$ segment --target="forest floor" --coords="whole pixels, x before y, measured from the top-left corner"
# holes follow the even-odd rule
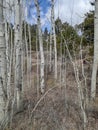
[[[28,88],[26,83],[25,82],[24,101],[24,110],[16,114],[13,119],[10,129],[6,129],[9,130],[83,130],[83,117],[81,113],[81,110],[79,106],[78,91],[75,75],[72,63],[69,61],[67,61],[66,66],[66,71],[62,69],[62,75],[66,75],[62,81],[60,70],[60,65],[58,61],[58,79],[56,82],[54,79],[54,73],[47,73],[47,77],[45,81],[46,87],[46,91],[44,95],[39,94],[38,95],[36,85],[37,87],[37,76],[36,71],[37,67],[35,63],[36,61],[36,55],[35,57],[35,61],[34,59],[32,63],[31,82],[31,89],[30,87]],[[98,130],[98,116],[96,110],[98,106],[97,104],[97,106],[95,105],[94,107],[90,109],[86,110],[87,117],[88,121],[87,125],[86,130]],[[89,62],[85,62],[84,67],[85,77],[86,75],[87,90],[90,96],[91,73],[91,69],[92,63],[88,61]],[[79,68],[78,66],[79,74],[79,78],[81,82],[83,90],[85,91],[84,80],[84,78],[82,74],[82,70],[81,65]],[[95,113],[94,114],[94,109],[95,111]]]

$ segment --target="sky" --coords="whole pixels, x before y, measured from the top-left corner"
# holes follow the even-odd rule
[[[59,16],[62,20],[63,22],[66,21],[71,24],[74,25],[79,23],[83,21],[84,17],[84,14],[90,10],[94,9],[93,8],[90,4],[89,1],[91,0],[58,0],[58,2],[56,2],[55,7],[55,16],[57,19],[58,13],[57,9],[58,10],[59,8]]]
[[[88,13],[90,9],[91,11],[94,7],[91,6],[89,2],[89,0],[58,0],[60,1],[56,3],[55,8],[55,16],[57,17],[58,14],[56,10],[58,10],[59,7],[60,12],[59,10],[59,15],[63,22],[64,20],[65,22],[65,20],[71,24],[73,25],[78,24],[82,22],[84,18],[84,15],[87,11]]]
[[[55,0],[55,8],[54,6],[55,12],[55,19],[57,19],[59,17],[62,21],[63,22],[67,22],[72,25],[74,26],[75,25],[80,23],[84,20],[85,16],[84,14],[85,14],[90,11],[88,10],[92,10],[95,8],[90,5],[90,1],[94,1],[92,0]],[[48,27],[49,29],[50,17],[51,13],[50,12],[50,1],[52,0],[40,0],[40,4],[41,16],[41,22],[42,28]],[[37,23],[36,22],[36,8],[34,6],[33,0],[29,0],[29,3],[27,0],[26,5],[25,13],[26,15],[26,20],[31,24]]]
[[[67,22],[72,25],[74,26],[75,25],[80,23],[84,20],[85,16],[84,14],[85,14],[90,11],[88,10],[93,10],[94,8],[94,7],[90,5],[90,1],[95,1],[93,0],[55,0],[55,4],[54,8],[55,12],[55,19],[57,19],[59,17],[62,21],[63,22]],[[51,0],[39,0],[40,2],[41,19],[42,30],[43,29],[46,27],[49,29],[50,23],[50,18],[51,14],[50,3]],[[23,0],[24,2],[24,12],[26,21],[31,24],[35,24],[36,22],[36,9],[34,5],[34,0]]]

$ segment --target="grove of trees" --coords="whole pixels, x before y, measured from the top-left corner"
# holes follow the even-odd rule
[[[54,14],[55,0],[50,0],[49,2],[51,14],[49,21],[50,23],[50,28],[47,27],[43,30],[41,23],[41,0],[0,0],[0,130],[55,130],[90,130],[93,121],[94,126],[92,126],[94,130],[97,130],[98,126],[97,116],[98,112],[97,108],[98,108],[97,90],[98,82],[97,84],[98,76],[97,72],[98,66],[98,11],[98,0],[91,4],[95,6],[95,10],[87,12],[85,15],[84,21],[78,25],[73,26],[66,22],[62,22],[59,16],[55,21],[55,12]],[[32,4],[31,8],[35,10],[36,23],[31,25],[27,19],[26,21],[25,11],[27,7],[27,4]]]

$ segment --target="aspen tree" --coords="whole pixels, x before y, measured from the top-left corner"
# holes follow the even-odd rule
[[[50,58],[49,56],[50,59],[49,60],[50,63],[49,64],[49,70],[51,73],[52,67],[52,28],[51,26],[50,38],[50,46],[49,51],[50,55],[49,53]]]
[[[40,81],[41,93],[44,93],[45,91],[45,83],[44,70],[44,58],[43,45],[42,35],[41,26],[40,14],[40,10],[38,0],[34,0],[35,6],[36,6],[37,14],[37,20],[38,34],[39,43],[40,51],[41,62],[40,65]]]
[[[0,6],[1,4],[0,9],[0,122],[4,119],[5,113],[5,107],[7,98],[6,85],[6,46],[4,34],[4,26],[3,11],[3,0],[0,0]]]
[[[48,46],[49,42],[48,44],[48,37],[46,40],[47,47],[46,48],[47,52],[46,50],[46,80],[48,77],[48,62],[49,58],[48,54],[49,50],[48,52]]]
[[[37,96],[39,99],[39,57],[38,44],[38,39],[37,34],[38,32],[36,28],[36,49],[37,61],[37,71],[36,69],[37,77]]]
[[[69,57],[74,69],[75,78],[77,85],[78,92],[79,104],[83,118],[83,130],[86,130],[87,125],[88,121],[87,115],[85,109],[85,103],[83,91],[81,83],[79,77],[79,70],[76,64],[77,63],[74,63],[73,59],[70,52],[68,47],[66,43],[67,43],[62,33],[62,38],[64,39],[66,50],[67,48],[67,52]],[[76,60],[76,57],[75,58]]]
[[[15,55],[16,53],[15,58],[16,56],[15,61],[16,59],[15,68],[15,85],[16,93],[15,91],[16,95],[15,94],[16,97],[17,105],[17,109],[20,109],[21,102],[22,100],[22,96],[21,98],[22,94],[21,91],[22,93],[22,77],[21,62],[21,52],[22,54],[21,46],[22,42],[21,44],[21,5],[20,0],[16,0],[15,5],[15,35],[14,33],[15,40],[14,38],[15,42],[14,40],[15,46]]]
[[[91,98],[94,99],[95,99],[96,93],[96,80],[98,65],[98,0],[96,0],[95,3],[95,15],[94,19],[95,17],[94,22],[94,60],[92,73],[91,86]]]
[[[5,0],[5,6],[6,4],[5,13],[4,21],[5,23],[5,36],[6,50],[6,57],[7,71],[7,82],[6,80],[7,86],[7,95],[9,100],[10,94],[10,82],[9,81],[11,73],[10,72],[10,52],[9,39],[9,23],[7,23],[7,17],[6,19],[7,13],[7,8],[6,10],[7,6],[7,0]],[[10,3],[9,2],[9,4],[10,4]],[[9,12],[10,14],[10,11]],[[9,19],[10,21],[10,18]]]
[[[55,79],[57,79],[57,51],[56,38],[55,29],[55,25],[54,12],[54,0],[51,0],[51,19],[52,29],[52,33],[53,37],[52,35],[54,44],[54,49],[55,63]]]

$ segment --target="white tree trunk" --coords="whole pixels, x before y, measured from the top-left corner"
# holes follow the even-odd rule
[[[6,50],[6,58],[7,72],[7,82],[6,80],[7,84],[7,96],[9,100],[10,94],[10,86],[8,81],[10,76],[10,72],[9,74],[10,70],[10,54],[9,41],[9,24],[7,22],[7,18],[8,10],[9,9],[5,8],[4,12],[4,16],[5,28],[5,36]],[[4,1],[5,7],[8,7],[7,6],[7,2],[9,1],[5,0]],[[10,18],[9,16],[9,20],[10,22]],[[10,7],[10,2],[9,5]],[[10,11],[9,12],[10,14]]]
[[[8,96],[8,99],[10,97],[10,86],[8,81],[11,73],[10,73],[10,48],[9,48],[9,44],[8,44],[9,43],[9,28],[7,24],[7,21],[6,18],[5,19],[6,64],[7,64],[7,81],[6,81],[7,82],[7,96]],[[5,13],[6,14],[6,13]],[[6,17],[6,16],[5,17]]]
[[[51,8],[51,16],[52,28],[53,38],[54,44],[54,48],[55,62],[55,79],[57,79],[57,51],[56,40],[55,29],[55,25],[54,12],[54,0],[51,0],[52,7]]]
[[[37,75],[37,98],[39,98],[39,54],[38,47],[38,43],[37,30],[36,31],[36,47],[37,59],[37,71],[36,69]]]
[[[5,109],[5,105],[7,97],[5,96],[7,96],[6,87],[6,47],[4,35],[4,26],[3,11],[3,5],[2,7],[3,3],[3,0],[0,0],[0,6],[1,4],[0,9],[0,123],[4,117],[5,113],[4,114]]]
[[[21,100],[22,93],[21,95],[22,89],[22,77],[21,62],[21,56],[22,52],[21,47],[21,12],[20,14],[21,10],[20,1],[18,0],[16,0],[15,7],[15,42],[14,40],[15,44],[16,56],[15,71],[15,82],[16,94],[17,108],[18,109],[20,109],[20,107],[22,99]]]
[[[12,30],[11,28],[11,33],[10,40],[11,38],[10,45],[10,60],[8,65],[9,69],[8,67],[8,73],[7,78],[8,76],[7,81],[7,90],[8,100],[10,98],[12,94],[11,85],[11,77],[12,71],[12,67],[13,53],[13,39],[12,41],[13,38],[12,37],[13,33],[12,35]]]
[[[48,77],[48,59],[49,61],[48,56],[49,58],[48,54],[49,50],[48,52],[48,37],[46,40],[46,45],[47,43],[46,47],[47,45],[46,50],[46,56],[45,65],[46,63],[45,68],[45,78],[47,81]]]
[[[96,95],[96,78],[98,66],[98,0],[96,0],[95,3],[95,15],[94,28],[94,60],[92,74],[91,87],[91,98],[94,99]]]
[[[38,33],[39,42],[40,50],[41,63],[40,66],[40,81],[41,93],[44,93],[45,91],[45,84],[44,71],[44,58],[43,45],[42,35],[41,28],[40,14],[40,12],[38,0],[34,0],[37,11],[37,19]]]
[[[49,51],[50,55],[49,53],[50,58],[49,63],[50,61],[49,70],[51,73],[52,69],[52,28],[51,26],[50,38],[50,51],[49,49],[50,53]]]

